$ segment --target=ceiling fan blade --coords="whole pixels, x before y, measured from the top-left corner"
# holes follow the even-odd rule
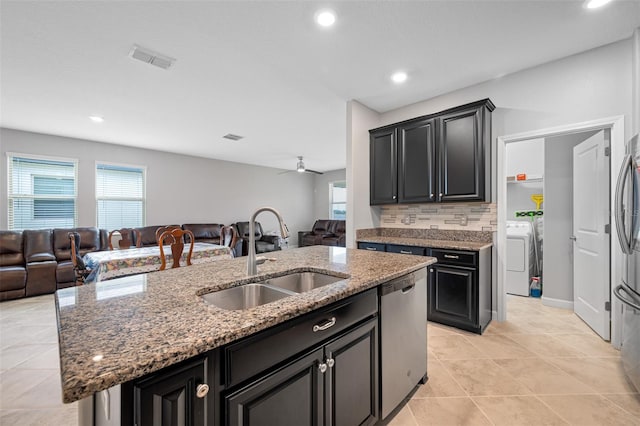
[[[305,169],[305,172],[319,174],[317,175],[321,175],[324,173],[322,172],[321,172],[309,169]]]
[[[284,170],[286,171],[279,172],[276,174],[280,175],[290,173],[294,171],[292,170]]]

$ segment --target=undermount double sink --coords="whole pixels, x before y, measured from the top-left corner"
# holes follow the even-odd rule
[[[305,292],[343,280],[347,278],[314,272],[299,272],[259,281],[203,295],[204,301],[219,308],[227,310],[244,310],[276,301],[283,298]]]

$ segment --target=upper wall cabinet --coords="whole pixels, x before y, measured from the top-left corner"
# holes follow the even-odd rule
[[[463,201],[490,201],[490,173],[491,113],[495,108],[489,98],[438,113],[375,129],[370,131],[370,204],[417,203]]]

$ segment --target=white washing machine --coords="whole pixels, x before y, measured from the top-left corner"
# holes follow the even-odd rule
[[[534,257],[533,237],[531,223],[523,221],[507,221],[506,230],[507,241],[506,252],[506,263],[507,267],[506,286],[507,293],[516,295],[529,296],[529,288],[530,280],[533,275],[534,262],[533,255]]]

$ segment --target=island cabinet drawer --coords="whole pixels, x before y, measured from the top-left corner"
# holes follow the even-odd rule
[[[380,243],[358,242],[358,249],[363,249],[371,251],[382,251],[382,252],[386,251],[386,245],[382,243],[381,243]]]
[[[435,249],[431,249],[431,256],[438,258],[438,264],[446,264],[473,267],[477,265],[477,252],[459,251],[455,250]]]
[[[230,388],[256,375],[280,364],[290,358],[319,344],[327,339],[367,318],[377,314],[377,289],[374,288],[303,316],[289,321],[260,333],[224,347],[223,352],[223,386]]]
[[[422,247],[408,246],[403,245],[387,244],[386,248],[387,252],[406,254],[416,255],[421,256],[425,256],[426,249]]]

